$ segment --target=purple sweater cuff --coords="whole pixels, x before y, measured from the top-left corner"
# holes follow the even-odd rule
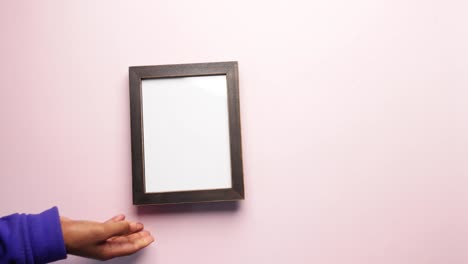
[[[57,207],[54,207],[37,215],[27,215],[27,225],[29,236],[31,243],[31,249],[35,263],[46,263],[66,258],[67,254],[63,237],[60,221],[59,213]]]

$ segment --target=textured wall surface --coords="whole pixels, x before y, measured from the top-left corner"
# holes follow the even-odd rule
[[[54,205],[58,205],[62,214],[74,218],[104,220],[119,212],[143,222],[157,238],[158,242],[137,255],[117,260],[111,263],[221,263],[410,264],[468,264],[468,30],[467,1],[408,0],[230,1],[200,0],[118,1],[110,0],[50,1],[0,0],[0,215],[18,212],[37,213]],[[128,76],[128,66],[219,61],[239,60],[242,126],[245,169],[246,200],[238,204],[214,204],[137,208],[131,205],[131,169]],[[64,263],[96,263],[90,260],[70,256]]]

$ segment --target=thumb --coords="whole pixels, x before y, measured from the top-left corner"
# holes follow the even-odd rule
[[[119,236],[128,234],[130,231],[130,223],[126,221],[121,221],[117,222],[107,222],[103,224],[104,228],[104,239],[107,239],[114,236]]]
[[[121,214],[117,215],[106,221],[107,222],[116,222],[125,220],[125,215]]]

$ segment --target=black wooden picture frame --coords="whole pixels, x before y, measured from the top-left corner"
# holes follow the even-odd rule
[[[244,200],[244,189],[240,117],[239,100],[238,62],[214,62],[210,63],[180,64],[149,66],[134,66],[129,68],[130,109],[131,123],[132,175],[133,205],[161,204],[186,203],[242,200]],[[231,185],[227,188],[165,191],[157,192],[147,192],[145,182],[146,177],[154,177],[150,175],[145,175],[145,167],[150,164],[145,164],[145,138],[149,139],[153,134],[144,134],[144,111],[142,105],[142,83],[146,80],[195,77],[206,77],[209,76],[226,76],[227,112],[228,117],[227,128],[229,141],[227,146],[230,157],[230,169]],[[146,117],[151,118],[149,113]]]

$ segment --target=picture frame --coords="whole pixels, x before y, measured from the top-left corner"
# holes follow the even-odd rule
[[[233,61],[228,62],[220,62],[129,67],[132,167],[133,205],[168,204],[225,201],[244,200],[244,189],[239,94],[238,62]]]

